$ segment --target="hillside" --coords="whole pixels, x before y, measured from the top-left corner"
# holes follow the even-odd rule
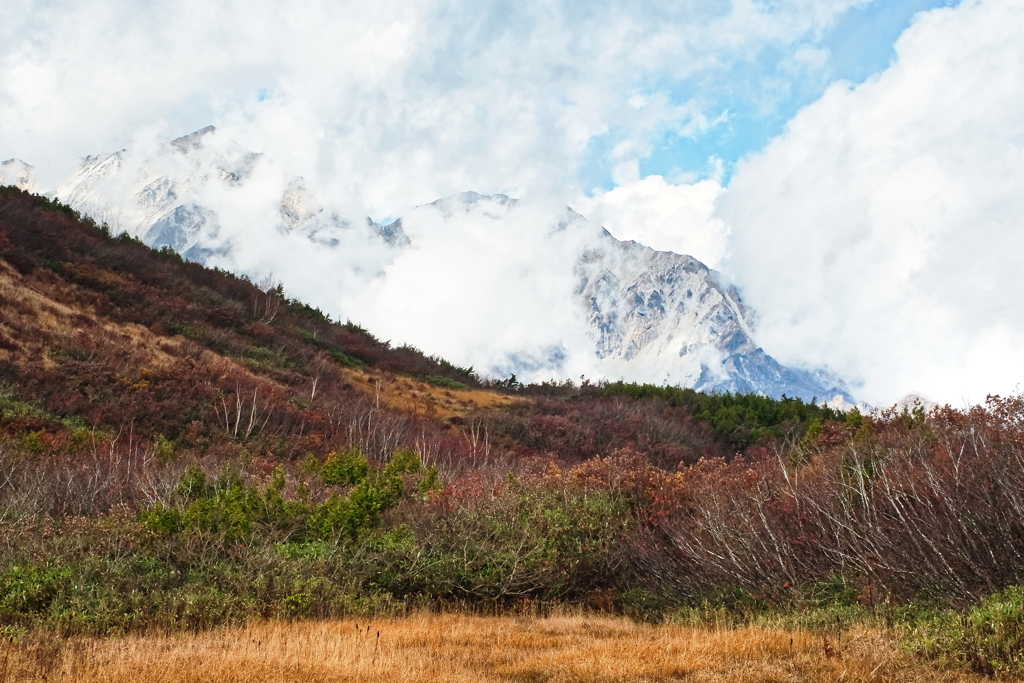
[[[493,383],[485,389],[471,368],[460,368],[410,347],[394,348],[355,324],[332,321],[318,310],[290,298],[274,283],[258,284],[184,260],[169,249],[154,250],[124,234],[116,238],[64,206],[14,189],[3,189],[0,201],[0,377],[5,383],[3,425],[9,434],[33,433],[56,444],[89,430],[150,441],[161,439],[196,454],[237,446],[289,460],[310,453],[318,457],[354,444],[381,462],[397,447],[430,444],[423,449],[459,453],[472,439],[461,426],[471,422],[495,440],[495,447],[519,456],[545,453],[575,461],[642,442],[659,448],[669,467],[704,456],[731,455],[732,448],[750,445],[749,431],[789,421],[794,427],[815,418],[838,419],[838,413],[790,400],[788,416],[768,416],[764,423],[751,411],[728,429],[694,420],[696,412],[664,400],[630,405],[631,421],[608,421],[608,411],[623,412],[623,406],[604,388]],[[527,395],[546,395],[544,401],[521,402]],[[655,421],[689,426],[666,429]]]
[[[492,381],[410,347],[394,348],[355,324],[334,321],[269,282],[258,284],[153,249],[128,236],[115,237],[66,206],[13,188],[0,188],[0,632],[19,638],[28,633],[99,634],[205,628],[253,619],[397,615],[413,610],[544,611],[556,605],[697,624],[781,623],[812,628],[866,624],[893,629],[916,654],[984,673],[1020,673],[1024,614],[1024,398],[996,397],[969,409],[907,407],[868,417],[800,401],[630,383],[520,384],[514,376]]]
[[[120,235],[123,231],[154,248],[168,247],[190,260],[240,273],[276,273],[299,298],[339,315],[361,320],[378,334],[413,342],[494,376],[515,374],[530,381],[584,376],[686,386],[709,392],[737,392],[814,399],[848,407],[856,403],[841,380],[824,371],[783,366],[759,345],[754,323],[756,316],[729,282],[696,258],[623,241],[565,205],[464,192],[411,208],[385,226],[316,193],[266,155],[243,148],[211,125],[192,134],[145,149],[130,148],[83,157],[76,170],[54,188],[51,195]],[[13,159],[4,172],[12,184],[31,187],[31,169]]]
[[[493,393],[467,391],[480,385],[473,372],[429,357],[410,347],[393,348],[356,325],[333,322],[317,310],[285,297],[279,286],[259,286],[224,272],[185,262],[171,250],[155,251],[124,235],[114,238],[65,207],[4,187],[0,201],[0,376],[5,382],[4,425],[11,434],[35,429],[46,435],[70,427],[106,430],[152,439],[160,437],[204,452],[229,438],[288,458],[306,452],[321,454],[347,444],[349,421],[373,410],[431,424],[473,408],[507,401]]]

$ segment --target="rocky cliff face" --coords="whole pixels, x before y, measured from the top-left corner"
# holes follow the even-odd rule
[[[576,295],[586,309],[597,352],[607,370],[607,376],[692,387],[704,391],[750,392],[850,403],[854,402],[840,381],[826,373],[802,371],[782,366],[757,346],[753,329],[753,311],[743,304],[735,288],[722,281],[721,276],[690,256],[656,251],[635,242],[621,242],[608,234],[604,241],[582,255],[576,268],[581,280]]]
[[[398,256],[435,238],[453,216],[464,223],[479,218],[478,230],[492,230],[517,216],[517,200],[466,192],[417,209],[407,219],[413,222],[434,211],[430,230],[406,232],[401,219],[386,225],[346,220],[307,190],[302,178],[287,175],[268,159],[220,138],[211,126],[142,154],[128,150],[87,157],[55,193],[61,200],[118,232],[125,231],[155,247],[169,246],[190,259],[244,271],[257,261],[288,273],[287,262],[312,244],[323,261],[307,266],[325,271],[315,282],[345,281],[345,296],[351,298],[353,287],[371,289],[401,266]],[[480,371],[513,371],[522,378],[564,377],[568,357],[584,359],[602,378],[688,386],[707,391],[738,391],[852,402],[839,381],[825,374],[783,367],[757,346],[751,310],[743,304],[738,293],[716,273],[691,256],[656,251],[635,242],[622,242],[567,208],[561,214],[528,218],[544,223],[538,248],[562,249],[557,259],[545,261],[550,270],[566,269],[551,281],[575,283],[559,295],[570,299],[580,329],[542,355],[505,353],[501,359],[475,361]],[[257,229],[278,234],[256,257],[239,258],[242,242],[261,244]],[[285,280],[291,292],[305,300],[317,293]],[[498,264],[506,256],[495,246],[495,253],[479,255]],[[362,279],[338,276],[341,271],[364,272]],[[442,317],[446,301],[422,303],[435,306]],[[18,175],[13,166],[4,166],[5,177]],[[404,338],[416,342],[416,330],[410,329]],[[246,223],[237,214],[256,211]],[[516,281],[501,285],[514,290]]]

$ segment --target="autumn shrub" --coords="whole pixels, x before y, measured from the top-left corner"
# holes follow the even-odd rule
[[[916,651],[991,674],[1019,672],[1024,534],[1024,397],[991,397],[983,406],[842,414],[813,402],[622,383],[554,382],[524,386],[514,378],[482,384],[510,395],[507,404],[440,416],[428,402],[409,412],[354,387],[402,375],[453,390],[483,386],[475,373],[407,346],[393,348],[353,322],[341,323],[271,287],[157,252],[129,237],[116,238],[60,203],[0,187],[0,256],[19,277],[0,300],[0,628],[102,633],[148,628],[201,628],[252,617],[308,617],[403,610],[412,605],[492,609],[563,601],[625,612],[634,618],[734,625],[765,621],[820,630],[872,619],[906,630]]]
[[[631,538],[638,582],[657,576],[656,589],[695,601],[719,588],[740,589],[776,602],[785,600],[790,587],[811,585],[838,577],[862,590],[866,600],[916,600],[922,595],[947,604],[966,605],[988,594],[1024,580],[1024,562],[1018,550],[1024,546],[1024,446],[1021,398],[991,398],[986,406],[963,412],[939,408],[921,423],[895,413],[877,421],[855,421],[846,426],[847,436],[837,443],[822,431],[823,445],[778,444],[772,448],[751,449],[744,458],[701,462],[682,471],[676,486],[651,506],[650,520]]]
[[[407,519],[415,541],[409,555],[398,560],[403,572],[396,576],[401,591],[422,594],[433,600],[507,604],[515,600],[579,600],[591,592],[614,588],[617,565],[621,562],[617,542],[633,523],[625,496],[618,492],[569,482],[557,472],[510,475],[489,480],[469,474],[430,498],[419,514]]]

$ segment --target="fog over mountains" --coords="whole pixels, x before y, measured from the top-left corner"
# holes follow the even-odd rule
[[[51,193],[116,232],[126,232],[155,247],[169,246],[191,260],[249,275],[255,280],[272,278],[283,283],[288,295],[307,301],[340,319],[351,319],[397,344],[408,343],[489,376],[515,376],[524,381],[586,377],[690,386],[700,390],[755,392],[848,404],[854,402],[840,380],[825,373],[784,367],[757,345],[754,314],[742,301],[736,289],[695,258],[616,239],[608,231],[560,203],[467,192],[415,208],[399,219],[382,223],[356,216],[309,191],[301,177],[291,175],[264,155],[245,150],[208,127],[168,143],[84,157],[76,171]],[[32,189],[31,167],[12,159],[0,168],[0,182]]]

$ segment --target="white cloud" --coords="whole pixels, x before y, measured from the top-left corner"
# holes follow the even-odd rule
[[[172,4],[115,0],[14,0],[5,4],[0,39],[0,157],[17,156],[38,167],[43,182],[55,182],[68,171],[72,157],[126,146],[136,128],[162,123],[166,139],[214,123],[245,147],[262,151],[308,179],[315,192],[364,206],[374,216],[397,215],[410,206],[468,189],[522,195],[539,187],[576,195],[579,169],[600,135],[627,141],[640,156],[667,128],[697,134],[706,124],[703,97],[672,98],[672,85],[698,76],[705,80],[738,61],[755,59],[766,48],[788,51],[821,34],[846,9],[868,0],[793,0],[769,4],[747,0],[650,3],[486,0],[475,4],[445,0],[382,0],[372,3],[313,1],[298,6],[283,0],[184,0]]]
[[[784,363],[828,366],[862,383],[861,396],[870,401],[891,402],[912,388],[951,403],[983,400],[986,392],[1011,392],[1024,376],[1024,307],[1020,302],[1020,275],[1024,270],[1024,45],[1024,2],[968,1],[958,7],[921,13],[896,43],[897,58],[890,68],[862,85],[834,84],[820,100],[802,110],[764,151],[741,162],[717,213],[733,230],[728,270],[741,284],[748,302],[760,313],[760,342]]]
[[[503,201],[500,197],[479,198],[466,204],[459,196],[436,204],[418,207],[401,220],[411,243],[368,288],[342,295],[342,310],[379,336],[401,344],[406,342],[475,368],[485,376],[519,374],[520,379],[545,380],[556,374],[560,377],[596,376],[597,361],[586,333],[588,326],[574,291],[579,277],[574,271],[578,255],[594,244],[600,228],[592,223],[578,222],[558,230],[558,216],[565,216],[565,207],[554,200]]]
[[[599,192],[589,198],[581,198],[574,203],[574,208],[592,220],[604,226],[618,239],[633,240],[658,250],[691,255],[713,268],[717,267],[725,255],[728,243],[728,231],[724,222],[713,216],[716,201],[724,190],[717,180],[709,179],[690,184],[673,185],[660,176],[654,175],[641,179],[634,179],[606,192]]]

